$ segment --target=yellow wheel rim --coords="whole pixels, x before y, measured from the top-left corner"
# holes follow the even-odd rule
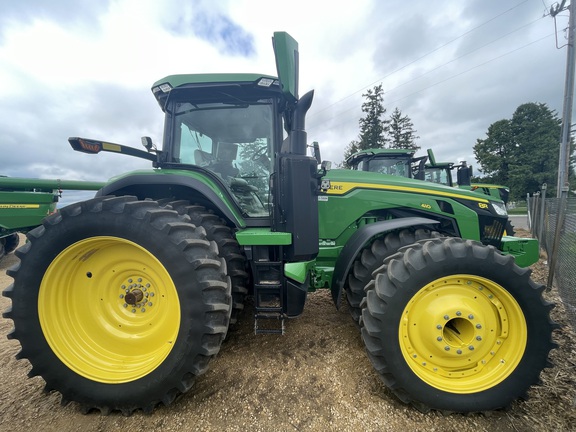
[[[125,383],[141,378],[156,369],[167,357],[176,341],[180,324],[180,304],[175,285],[164,266],[147,250],[129,240],[113,237],[92,237],[73,244],[61,252],[49,266],[42,280],[39,293],[38,308],[40,323],[46,340],[57,357],[72,370],[90,380],[105,383]]]
[[[454,275],[438,279],[419,290],[403,311],[399,331],[399,340],[402,353],[408,365],[417,376],[431,386],[446,392],[465,394],[476,393],[492,388],[507,378],[517,367],[524,353],[527,341],[527,326],[521,308],[513,297],[499,284],[481,277],[469,275]]]

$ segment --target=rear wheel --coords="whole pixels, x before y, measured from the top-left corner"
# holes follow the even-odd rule
[[[3,294],[12,299],[12,309],[4,314],[13,320],[15,328],[9,337],[20,340],[22,348],[18,358],[27,358],[33,366],[29,376],[41,375],[46,382],[46,389],[59,391],[64,401],[77,401],[87,410],[98,409],[105,413],[116,409],[128,414],[138,408],[149,412],[160,402],[167,405],[190,388],[195,377],[205,371],[209,361],[218,351],[227,331],[231,307],[230,285],[224,261],[218,257],[216,245],[205,237],[204,231],[183,220],[175,211],[161,208],[154,201],[139,201],[133,197],[101,197],[66,207],[44,220],[43,225],[28,234],[29,242],[16,252],[22,263],[8,272],[15,281]]]
[[[198,205],[192,205],[187,201],[175,201],[168,204],[180,214],[186,214],[190,217],[193,224],[204,227],[208,239],[216,242],[218,246],[219,254],[226,261],[228,273],[231,279],[232,285],[232,312],[230,324],[236,324],[239,316],[243,309],[245,300],[248,293],[249,279],[249,274],[247,270],[247,259],[233,233],[224,220],[205,207]]]
[[[377,239],[363,250],[354,263],[353,268],[348,278],[348,283],[346,289],[346,297],[350,314],[356,323],[358,323],[361,315],[361,303],[365,296],[364,289],[372,278],[372,272],[381,266],[385,259],[389,256],[397,252],[399,248],[416,242],[416,241],[440,236],[437,232],[434,232],[427,229],[420,228],[418,229],[405,229],[398,231],[388,233],[382,237]]]
[[[487,411],[505,407],[518,398],[526,398],[528,387],[538,382],[540,372],[548,365],[548,353],[555,346],[550,338],[554,327],[549,318],[550,305],[544,302],[541,296],[544,287],[531,281],[530,270],[517,267],[512,257],[500,255],[495,248],[457,238],[425,240],[409,246],[389,258],[374,274],[374,280],[367,286],[367,295],[362,312],[362,335],[371,361],[386,385],[404,402],[411,403],[424,412],[430,409],[454,412]]]

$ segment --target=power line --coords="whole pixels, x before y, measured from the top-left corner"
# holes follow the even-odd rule
[[[478,29],[486,25],[500,17],[508,13],[527,2],[529,0],[525,0],[499,14],[453,39],[417,58],[397,69],[389,73],[383,77],[371,83],[335,102],[310,114],[309,118],[311,118],[320,113],[366,89],[398,72],[419,61],[447,46]]]
[[[551,33],[531,42],[526,44],[500,55],[463,71],[432,84],[419,90],[403,96],[385,104],[386,106],[390,106],[395,103],[399,101],[422,92],[430,88],[434,87],[452,79],[456,78],[464,74],[497,60],[521,50],[525,48],[541,41],[554,35],[556,33]],[[327,122],[327,120],[317,125],[310,125],[307,130],[312,130],[318,127]],[[338,114],[330,119],[331,120],[351,110],[347,110]],[[357,118],[352,120],[357,121]]]

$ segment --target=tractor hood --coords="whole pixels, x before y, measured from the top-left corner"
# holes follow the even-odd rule
[[[491,201],[499,202],[487,196],[480,196],[476,193],[439,184],[402,177],[378,173],[339,169],[329,170],[324,178],[330,181],[330,187],[327,191],[327,195],[343,195],[355,189],[373,189],[441,196],[449,198],[467,200],[486,204]]]

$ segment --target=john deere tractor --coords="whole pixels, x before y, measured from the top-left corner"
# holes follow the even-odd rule
[[[284,333],[286,319],[302,314],[308,291],[329,287],[338,306],[345,293],[370,358],[385,383],[400,399],[424,411],[431,409],[462,412],[491,410],[506,406],[525,394],[547,364],[553,328],[540,286],[530,280],[530,271],[515,264],[515,259],[526,263],[538,259],[528,243],[500,252],[505,214],[500,203],[476,194],[398,177],[345,170],[327,170],[327,164],[307,155],[305,120],[314,93],[298,96],[298,45],[287,33],[277,32],[273,37],[278,77],[256,74],[171,75],[156,82],[151,89],[166,117],[161,150],[148,138],[143,138],[144,151],[108,142],[74,137],[69,140],[74,149],[86,153],[112,152],[150,159],[153,169],[129,172],[110,180],[92,199],[67,206],[44,220],[42,226],[28,233],[28,243],[15,252],[22,262],[8,272],[15,280],[3,294],[12,300],[12,308],[4,314],[16,325],[10,336],[23,346],[19,356],[32,363],[31,376],[41,375],[49,389],[59,390],[64,401],[76,401],[87,410],[151,411],[158,403],[169,404],[180,394],[187,392],[217,354],[229,328],[241,315],[245,298],[253,295],[255,333]]]
[[[471,183],[472,171],[472,167],[463,162],[456,164],[449,162],[437,162],[432,149],[427,149],[427,156],[428,162],[425,166],[426,180],[450,186],[455,186],[491,196],[502,201],[506,204],[508,203],[510,190],[507,186],[483,183]],[[452,171],[456,171],[457,183],[453,184]]]

